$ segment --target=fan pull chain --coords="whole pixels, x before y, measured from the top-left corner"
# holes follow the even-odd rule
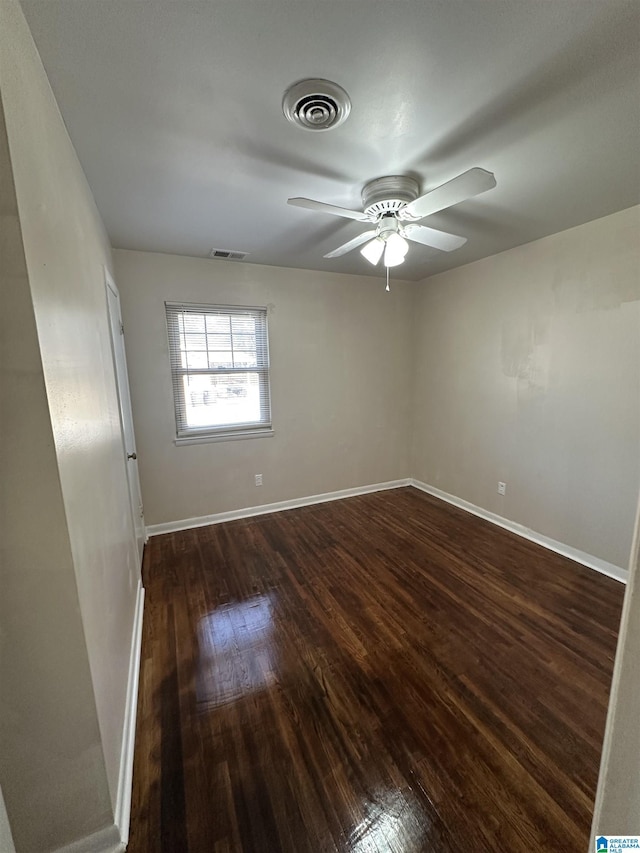
[[[386,270],[386,286],[385,290],[388,292],[390,291],[389,282],[389,269],[390,269],[387,265]]]

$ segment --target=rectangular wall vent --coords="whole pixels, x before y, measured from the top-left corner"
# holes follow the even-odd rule
[[[249,253],[240,251],[226,250],[217,249],[213,248],[209,253],[208,257],[214,259],[223,259],[228,260],[241,261],[245,259]]]

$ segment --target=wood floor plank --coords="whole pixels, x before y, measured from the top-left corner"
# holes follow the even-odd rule
[[[586,850],[624,586],[416,490],[405,488],[152,538],[145,548],[144,568],[146,595],[129,853],[484,853],[553,849],[581,853]]]

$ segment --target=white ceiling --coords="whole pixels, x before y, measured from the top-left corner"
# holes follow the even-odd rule
[[[62,113],[115,247],[205,256],[212,247],[248,251],[250,262],[380,276],[357,251],[332,261],[321,256],[368,226],[286,205],[288,196],[303,196],[359,209],[362,184],[381,175],[409,173],[420,178],[423,193],[476,165],[496,173],[497,188],[423,221],[469,238],[465,247],[449,254],[413,244],[398,277],[418,279],[640,203],[640,4],[633,0],[219,0],[21,0]],[[311,134],[288,124],[281,111],[282,94],[294,82],[310,76],[332,79],[348,91],[353,109],[346,123],[333,131]]]

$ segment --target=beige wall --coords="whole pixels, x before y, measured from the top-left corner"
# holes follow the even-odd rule
[[[129,656],[138,576],[108,329],[103,264],[111,264],[108,241],[19,6],[15,0],[0,0],[0,85],[13,179],[4,150],[2,204],[7,205],[7,189],[15,182],[14,209],[2,209],[3,290],[2,335],[3,487],[2,672],[0,780],[18,852],[48,850],[112,823],[119,773]]]
[[[152,524],[412,476],[617,565],[626,565],[638,480],[640,322],[636,207],[415,285],[397,281],[387,295],[380,280],[132,252],[117,252],[116,280],[121,285],[147,521]],[[17,2],[0,0],[0,90],[7,127],[0,121],[0,241],[4,311],[0,316],[2,427],[0,654],[0,781],[18,851],[46,851],[112,823],[117,790],[128,662],[138,574],[109,341],[102,264],[110,265],[109,244]],[[176,447],[163,308],[164,299],[269,305],[274,438]],[[635,649],[637,621],[628,601],[626,640]],[[620,681],[620,707],[632,708],[635,700]],[[636,741],[624,735],[617,764]],[[508,481],[506,498],[496,496],[497,479]],[[252,485],[257,471],[265,476],[262,489]],[[0,839],[6,841],[6,821],[0,815]]]
[[[640,284],[637,239],[640,208],[634,208],[418,283],[398,283],[388,295],[377,280],[128,251],[115,251],[116,277],[121,289],[147,523],[152,525],[382,481],[411,476],[600,559],[626,568],[640,473]],[[167,300],[269,305],[275,438],[176,447],[163,304]],[[497,480],[507,481],[506,497],[497,495]],[[257,490],[252,476],[262,472],[265,485]],[[409,434],[413,437],[411,459],[405,453]]]
[[[640,679],[638,675],[638,661],[640,657],[640,502],[636,516],[635,532],[630,563],[630,574],[626,592],[611,690],[610,704],[603,748],[600,774],[593,819],[591,849],[594,849],[594,838],[600,835],[640,835],[640,727],[638,723],[640,716]]]
[[[418,289],[415,317],[416,350],[412,474],[420,480],[556,540],[622,567],[627,568],[640,474],[640,208],[636,207],[425,280]],[[506,497],[497,495],[497,481],[507,482]]]
[[[14,853],[15,849],[12,835],[1,789],[0,790],[0,849],[5,853]]]
[[[115,251],[116,281],[120,288],[146,521],[151,525],[407,477],[410,403],[410,322],[413,284],[394,282],[390,293],[384,292],[384,280],[139,252]],[[164,300],[269,306],[268,316],[274,437],[178,446],[174,445],[175,429],[164,308]],[[265,485],[255,488],[253,474],[262,472]]]

